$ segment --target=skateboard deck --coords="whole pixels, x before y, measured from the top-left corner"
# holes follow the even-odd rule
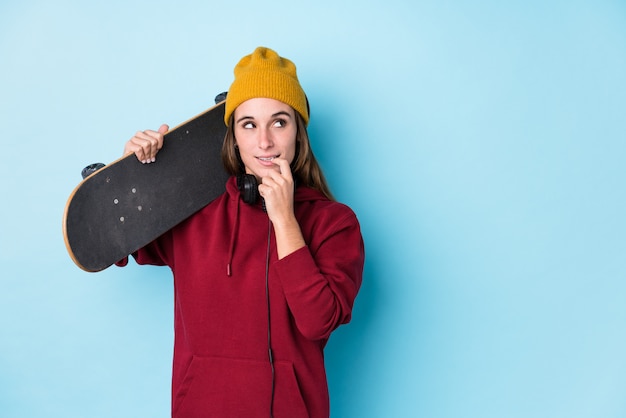
[[[121,158],[88,175],[74,190],[69,197],[64,211],[63,230],[66,247],[70,256],[77,266],[90,273],[103,270],[149,243],[208,204],[223,192],[228,176],[223,168],[220,153],[226,129],[223,121],[225,105],[223,101],[166,133],[163,145],[154,163],[143,164],[132,154]]]

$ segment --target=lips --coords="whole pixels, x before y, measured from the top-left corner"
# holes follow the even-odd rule
[[[274,160],[273,159],[278,157],[278,155],[273,155],[275,156],[271,156],[261,157],[262,156],[256,157],[256,158],[263,163],[270,163]]]

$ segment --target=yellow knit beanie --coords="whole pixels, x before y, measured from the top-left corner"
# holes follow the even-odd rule
[[[263,47],[257,47],[253,53],[242,58],[234,69],[235,78],[228,91],[226,99],[224,122],[227,126],[231,115],[241,103],[253,98],[269,98],[278,100],[293,107],[303,118],[307,125],[309,121],[309,116],[305,94],[298,80],[294,63],[288,59],[281,57],[273,50]]]

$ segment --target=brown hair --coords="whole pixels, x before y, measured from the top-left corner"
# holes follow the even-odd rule
[[[311,148],[305,121],[298,112],[294,112],[296,116],[297,127],[296,140],[296,151],[294,159],[291,164],[292,173],[297,184],[303,185],[321,192],[324,196],[331,200],[335,200],[329,188],[324,175],[315,157]],[[241,174],[245,174],[245,168],[238,151],[235,146],[236,142],[234,132],[234,112],[230,116],[226,134],[223,142],[221,154],[223,164],[226,171],[230,174],[236,176]]]

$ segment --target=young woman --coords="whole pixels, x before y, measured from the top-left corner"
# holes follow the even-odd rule
[[[358,220],[352,210],[334,200],[311,149],[306,129],[309,119],[307,100],[298,80],[295,65],[272,50],[260,47],[241,59],[234,70],[235,78],[227,94],[225,120],[228,130],[223,144],[222,157],[226,169],[232,176],[226,184],[226,192],[199,212],[132,256],[141,264],[167,265],[173,270],[175,301],[175,335],[172,386],[172,417],[221,417],[328,418],[329,402],[323,351],[332,330],[350,321],[353,305],[362,280],[364,248]],[[139,132],[125,144],[125,153],[133,153],[144,163],[154,161],[169,127],[162,125],[159,130]]]

